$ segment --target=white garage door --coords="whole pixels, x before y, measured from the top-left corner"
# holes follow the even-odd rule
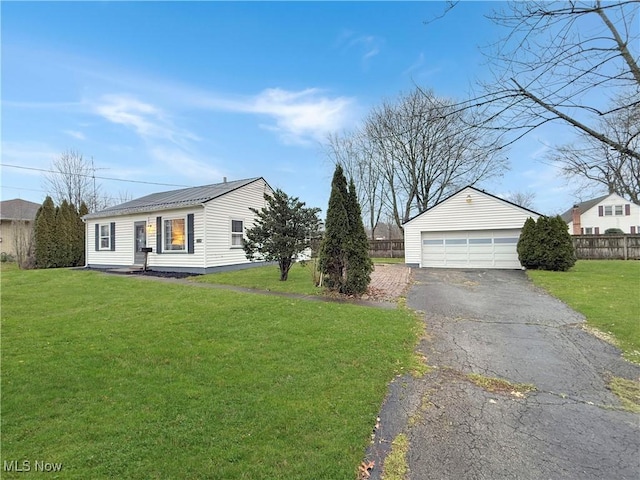
[[[422,232],[421,236],[422,250],[422,267],[461,268],[481,268],[520,269],[521,265],[518,259],[517,250],[517,244],[520,233],[520,229],[515,230],[470,231],[454,232]]]

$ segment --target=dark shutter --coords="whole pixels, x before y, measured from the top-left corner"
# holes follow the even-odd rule
[[[156,253],[160,254],[161,252],[162,254],[162,219],[159,215],[156,219]]]
[[[599,227],[595,227],[594,232],[595,235],[599,235],[600,231],[599,233]]]
[[[636,232],[636,228],[635,226],[631,226],[630,228],[630,232],[631,234],[635,234]]]
[[[194,214],[187,214],[187,244],[188,248],[187,250],[189,254],[194,254]]]
[[[601,204],[601,206],[598,206],[598,214],[601,218],[604,214],[604,208]]]
[[[99,251],[100,247],[100,229],[99,224],[95,224],[95,251]]]
[[[111,222],[110,225],[110,249],[111,251],[115,251],[115,222]]]
[[[630,204],[625,204],[625,216],[629,216],[631,214],[630,209]]]

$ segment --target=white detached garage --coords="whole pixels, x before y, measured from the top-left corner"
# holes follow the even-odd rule
[[[540,214],[470,186],[462,189],[404,224],[405,254],[405,262],[411,266],[446,268],[477,268],[518,269],[522,268],[517,256],[517,244],[522,227],[527,218],[537,219]]]

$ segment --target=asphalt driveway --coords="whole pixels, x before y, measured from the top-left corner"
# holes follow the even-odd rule
[[[612,375],[638,380],[640,376],[640,367],[622,360],[618,350],[583,330],[584,318],[562,303],[533,286],[522,271],[414,269],[414,283],[407,296],[408,307],[424,313],[427,335],[418,347],[433,370],[419,380],[407,375],[393,382],[380,414],[380,424],[368,453],[368,459],[377,462],[370,478],[380,478],[381,466],[393,440],[399,433],[405,433],[411,442],[407,457],[410,479],[640,479],[640,416],[623,410],[616,396],[607,389],[607,381]],[[469,381],[469,373],[504,379],[514,384],[532,384],[537,390],[527,393],[507,390],[493,393]]]

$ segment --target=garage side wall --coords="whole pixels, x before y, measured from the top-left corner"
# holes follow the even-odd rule
[[[422,255],[421,236],[422,232],[442,232],[484,230],[521,229],[527,218],[532,217],[537,220],[538,215],[487,194],[471,188],[466,188],[406,223],[404,227],[405,243],[405,263],[416,266],[421,264]]]

